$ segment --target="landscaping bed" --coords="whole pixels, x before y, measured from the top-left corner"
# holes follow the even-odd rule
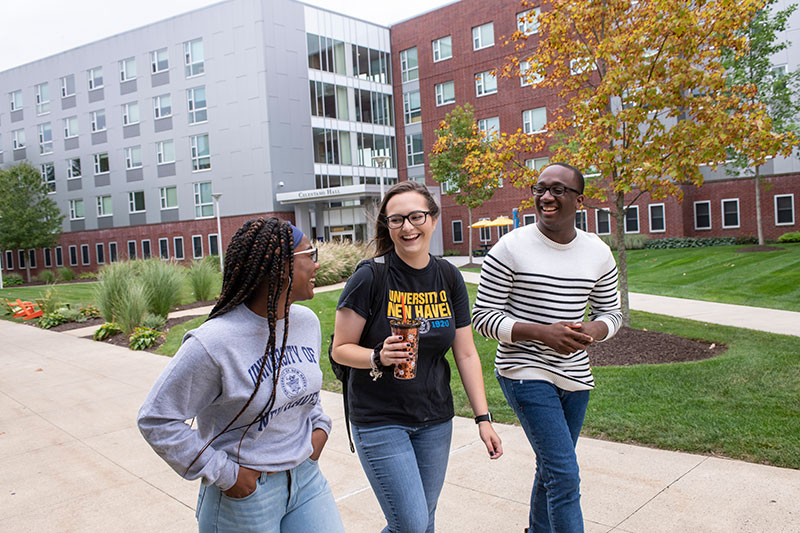
[[[613,338],[607,341],[591,345],[587,350],[590,360],[591,366],[627,366],[632,365],[674,363],[708,359],[721,354],[728,348],[724,345],[703,341],[694,340],[666,333],[622,327]]]

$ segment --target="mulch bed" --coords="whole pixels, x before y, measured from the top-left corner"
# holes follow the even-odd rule
[[[81,322],[68,322],[48,329],[51,331],[59,332],[93,326],[99,326],[106,322],[103,318],[96,318]]]
[[[176,318],[168,319],[163,330],[164,334],[151,346],[144,351],[154,352],[164,343],[166,334],[170,328],[196,318],[203,315],[197,315],[195,316],[184,316]],[[103,341],[118,346],[129,347],[129,338],[123,333],[121,333],[108,338]]]
[[[727,346],[706,341],[693,340],[670,334],[652,331],[638,330],[627,327],[622,327],[613,338],[605,342],[593,344],[587,351],[592,366],[655,364],[693,361],[706,359],[717,356],[727,350]]]
[[[785,249],[783,248],[774,246],[762,245],[757,245],[755,246],[746,247],[735,250],[736,253],[753,252],[758,252],[781,251]]]

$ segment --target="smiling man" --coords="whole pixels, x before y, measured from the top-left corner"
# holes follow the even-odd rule
[[[612,337],[620,327],[622,318],[617,287],[617,269],[611,250],[597,236],[575,228],[575,213],[584,201],[584,178],[578,170],[564,163],[553,163],[546,167],[532,189],[537,219],[535,224],[516,229],[503,237],[490,251],[483,264],[477,298],[473,310],[473,325],[480,334],[499,340],[495,362],[497,378],[508,402],[515,412],[536,455],[536,469],[531,496],[531,507],[528,527],[530,532],[583,532],[583,520],[580,505],[579,472],[575,449],[594,382],[586,349],[589,345]],[[589,321],[583,321],[587,303],[590,308]]]

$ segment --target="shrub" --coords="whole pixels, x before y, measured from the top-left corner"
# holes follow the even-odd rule
[[[123,332],[121,329],[116,323],[110,322],[106,322],[96,330],[93,336],[95,341],[101,341],[105,339]]]
[[[193,263],[188,273],[190,285],[196,301],[206,301],[211,300],[214,296],[214,289],[219,275],[218,270],[213,267],[208,261],[198,261]]]
[[[41,296],[41,298],[37,299],[37,303],[44,314],[53,313],[59,308],[58,299],[58,291],[54,285],[50,285]]]
[[[643,249],[647,247],[648,242],[650,242],[650,237],[646,235],[636,234],[625,234],[624,239],[626,250],[632,250]],[[616,250],[615,238],[610,235],[604,235],[599,237],[613,250]]]
[[[102,316],[99,308],[90,304],[79,309],[79,312],[88,319],[98,318]]]
[[[3,276],[3,281],[4,287],[12,287],[24,284],[23,278],[20,274],[14,273]]]
[[[129,337],[129,345],[132,350],[143,350],[155,344],[162,333],[153,329],[144,327],[137,327]]]
[[[350,277],[361,260],[371,256],[371,248],[363,243],[340,242],[318,242],[320,267],[316,276],[316,286],[324,286],[340,282]]]
[[[147,328],[155,330],[163,330],[166,324],[166,317],[150,313],[146,313],[142,321],[141,326]]]
[[[220,259],[219,255],[208,255],[197,261],[199,262],[206,263],[214,269],[217,273],[221,273],[220,266]]]
[[[752,235],[742,235],[734,238],[734,244],[738,245],[753,244],[758,244],[758,238]]]
[[[56,280],[56,274],[51,270],[42,270],[37,276],[37,280],[41,282],[48,283],[54,283]]]
[[[678,237],[672,238],[655,239],[651,240],[646,244],[645,248],[652,249],[666,249],[687,248],[713,246],[728,245],[736,244],[737,238],[731,237],[713,237],[703,238]]]
[[[95,300],[103,318],[108,322],[116,322],[116,309],[120,308],[128,291],[128,286],[133,283],[135,268],[132,261],[123,261],[104,266],[99,272],[99,276],[102,283],[95,289]]]
[[[78,279],[83,280],[95,280],[99,277],[96,273],[87,271],[88,272],[82,272],[78,275]]]
[[[149,298],[147,289],[143,285],[131,282],[125,286],[125,291],[122,295],[122,298],[115,303],[113,315],[115,321],[126,335],[130,335],[136,327],[140,326],[148,307]]]
[[[63,281],[71,281],[75,279],[75,274],[73,270],[68,267],[59,267],[58,270],[58,278]]]
[[[141,273],[141,280],[148,296],[148,311],[153,314],[166,317],[171,309],[178,303],[183,285],[183,273],[177,265],[157,259],[145,260]]]
[[[457,250],[454,250],[450,249],[448,250],[444,250],[443,255],[444,256],[459,256],[460,254],[461,253]]]
[[[74,322],[81,323],[85,322],[89,319],[81,313],[79,309],[62,309],[61,312],[64,316],[66,318],[66,322]]]
[[[53,311],[53,312],[45,314],[39,319],[38,324],[39,328],[48,329],[62,324],[68,322],[68,320],[62,312],[58,311]]]
[[[796,232],[789,232],[785,233],[778,237],[777,241],[781,243],[785,243],[800,242],[800,231]]]

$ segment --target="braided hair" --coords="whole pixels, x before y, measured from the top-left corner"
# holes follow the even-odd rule
[[[440,212],[440,208],[426,186],[415,181],[408,180],[399,182],[391,187],[386,193],[380,205],[376,223],[376,234],[374,241],[376,251],[375,257],[381,256],[389,252],[394,248],[394,244],[391,238],[386,220],[386,212],[388,201],[393,197],[400,194],[408,192],[415,192],[424,197],[427,203],[428,209],[432,218],[438,218]]]
[[[246,403],[232,420],[204,446],[187,468],[186,473],[214,441],[225,433],[245,428],[239,443],[238,455],[247,432],[263,415],[271,410],[276,400],[276,392],[289,330],[289,310],[291,302],[288,296],[283,310],[284,326],[280,351],[276,349],[276,326],[278,318],[278,303],[282,292],[291,293],[293,277],[293,263],[294,235],[290,224],[275,217],[263,218],[246,221],[235,233],[226,249],[222,290],[219,299],[209,315],[207,321],[224,314],[248,300],[266,283],[266,314],[269,331],[266,349],[260,361],[258,374],[253,391]],[[272,390],[266,405],[254,419],[248,423],[234,427],[236,422],[250,406],[259,390],[266,368],[272,368]]]

